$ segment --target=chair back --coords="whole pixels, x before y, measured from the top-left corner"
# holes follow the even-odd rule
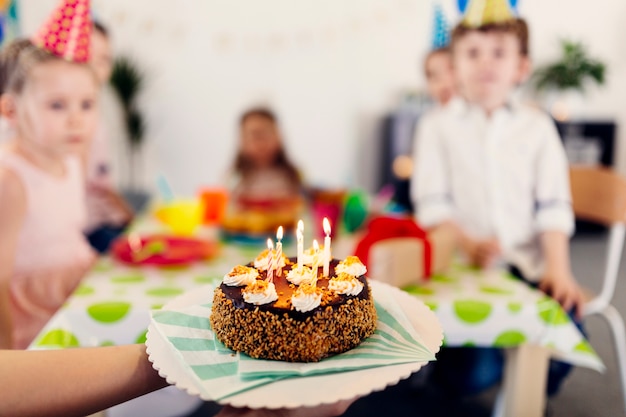
[[[592,314],[601,310],[610,304],[616,286],[626,227],[626,179],[613,171],[605,168],[585,167],[570,167],[570,179],[572,194],[572,202],[574,214],[578,219],[594,221],[602,224],[610,228],[602,287],[600,294],[585,305],[585,314]]]

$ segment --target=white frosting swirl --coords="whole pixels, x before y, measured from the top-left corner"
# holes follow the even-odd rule
[[[224,276],[223,281],[225,285],[232,286],[245,286],[251,284],[256,280],[259,275],[258,271],[254,268],[238,265],[233,268],[229,273]]]
[[[355,296],[359,294],[363,290],[364,286],[358,279],[353,276],[348,276],[347,274],[343,274],[339,277],[330,279],[328,285],[328,289],[336,293],[343,294],[351,296]]]
[[[362,264],[358,257],[354,256],[350,256],[338,264],[335,269],[336,274],[341,274],[343,273],[357,277],[361,276],[366,274],[367,270],[366,265]]]
[[[262,271],[267,271],[269,262],[268,256],[268,252],[269,251],[265,250],[255,259],[254,263],[254,267]],[[279,260],[278,267],[283,268],[286,264],[285,257],[283,254]],[[276,251],[273,249],[273,255],[276,256]]]
[[[244,300],[245,302],[256,305],[261,305],[270,303],[275,301],[279,298],[273,283],[260,280],[255,280],[255,282],[249,285],[242,291]]]
[[[316,287],[312,287],[308,285],[303,285],[292,295],[291,300],[292,305],[294,309],[300,312],[307,312],[312,310],[319,306],[321,303],[322,294]]]
[[[288,273],[286,277],[288,281],[295,285],[299,285],[303,283],[309,283],[317,278],[317,274],[313,272],[311,268],[304,266],[300,269],[295,264]]]

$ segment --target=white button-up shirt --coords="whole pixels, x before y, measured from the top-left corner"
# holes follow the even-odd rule
[[[504,261],[518,267],[527,279],[537,282],[543,274],[543,254],[539,238],[541,232],[551,230],[561,231],[569,235],[573,232],[574,224],[569,183],[567,159],[554,124],[548,116],[539,110],[519,104],[508,105],[497,110],[489,117],[482,109],[457,98],[444,107],[435,110],[420,120],[414,147],[416,166],[412,180],[412,198],[416,205],[418,222],[425,227],[431,227],[452,219],[472,238],[497,237],[503,252]]]

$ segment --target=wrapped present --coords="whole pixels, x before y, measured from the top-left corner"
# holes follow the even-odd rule
[[[402,218],[380,217],[370,222],[366,233],[356,246],[355,253],[368,268],[368,277],[400,287],[426,280],[431,276],[446,270],[449,265],[456,246],[455,233],[445,228],[439,228],[431,232],[424,231],[412,218]]]

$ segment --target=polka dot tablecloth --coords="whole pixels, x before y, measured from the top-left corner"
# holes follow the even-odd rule
[[[502,271],[477,271],[457,265],[444,275],[437,275],[424,285],[406,287],[406,291],[422,300],[436,313],[443,326],[446,346],[486,346],[509,347],[528,342],[552,348],[554,355],[574,364],[602,371],[604,367],[600,359],[583,336],[556,302]],[[224,245],[216,259],[183,268],[167,269],[127,267],[103,257],[93,270],[62,308],[51,320],[30,347],[36,349],[48,349],[68,347],[114,345],[144,342],[151,310],[156,310],[173,298],[208,283],[218,283],[233,265],[250,262],[261,249]]]
[[[532,343],[551,348],[554,356],[571,363],[600,371],[604,371],[604,365],[588,342],[558,303],[538,290],[534,289],[502,270],[482,271],[457,265],[444,275],[435,275],[426,283],[419,286],[410,286],[403,289],[421,299],[435,312],[442,324],[445,335],[444,346],[511,347],[526,343]]]

